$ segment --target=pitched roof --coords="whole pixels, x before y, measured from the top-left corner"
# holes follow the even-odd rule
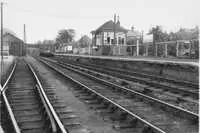
[[[95,30],[90,33],[98,33],[104,31],[114,31],[114,22],[111,20],[106,22],[105,23]],[[129,31],[118,24],[115,24],[116,32],[127,32]]]
[[[3,37],[10,36],[16,40],[22,42],[24,41],[14,35],[10,33],[6,32],[7,33],[3,34]]]

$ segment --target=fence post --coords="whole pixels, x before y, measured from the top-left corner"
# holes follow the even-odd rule
[[[146,48],[145,52],[147,53],[144,55],[148,56],[148,43],[147,43],[145,48]]]
[[[131,56],[133,56],[133,46],[131,46]]]
[[[137,40],[136,49],[136,56],[139,56],[139,40]]]
[[[157,58],[157,44],[155,44],[155,55]]]
[[[115,46],[113,45],[112,44],[113,48],[113,55],[115,55]]]
[[[176,55],[178,58],[179,54],[179,42],[177,40],[176,45]]]
[[[119,47],[119,56],[121,54],[120,49],[120,45],[118,45]]]
[[[90,46],[90,42],[89,45],[89,55],[91,55]]]
[[[189,55],[191,58],[191,42],[190,40],[189,47]]]
[[[165,45],[165,57],[169,56],[168,55],[168,47],[167,49],[168,44],[167,43],[163,45]]]

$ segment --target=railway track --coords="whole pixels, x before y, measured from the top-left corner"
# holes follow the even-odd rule
[[[54,62],[53,63],[49,61],[40,59],[42,62],[54,70],[58,72],[69,80],[73,82],[77,87],[81,89],[81,93],[85,93],[85,99],[89,102],[96,102],[96,104],[100,104],[101,108],[109,108],[112,112],[117,113],[116,118],[122,120],[128,120],[129,125],[125,125],[129,127],[131,125],[135,128],[135,132],[159,132],[166,133],[164,132],[178,133],[191,132],[198,133],[198,119],[199,119],[197,114],[180,109],[156,99],[150,97],[145,95],[126,88],[121,87],[117,85],[90,75],[82,72],[73,68],[67,67],[61,64]]]
[[[2,118],[2,123],[5,133],[10,133],[12,132],[19,133],[68,133],[68,131],[61,122],[50,103],[36,74],[30,65],[26,63],[23,59],[19,58],[13,69],[6,82],[1,90],[2,94],[3,109]]]
[[[182,96],[189,96],[194,98],[197,99],[199,98],[199,85],[191,82],[183,81],[176,80],[162,77],[160,76],[150,75],[148,74],[135,72],[126,70],[127,71],[118,68],[114,68],[108,67],[101,65],[90,64],[90,65],[83,63],[85,64],[83,64],[76,62],[67,61],[61,58],[53,58],[53,59],[67,63],[75,66],[78,67],[78,66],[84,68],[111,75],[120,78],[131,81],[137,82],[148,85],[153,87],[160,88],[164,89],[166,91],[170,91],[170,92],[182,94]]]
[[[192,97],[187,97],[184,95],[180,94],[177,92],[174,94],[161,89],[158,87],[151,87],[147,85],[137,84],[133,82],[129,82],[128,80],[119,78],[115,78],[118,76],[114,77],[109,75],[112,75],[108,73],[104,73],[97,71],[96,71],[91,68],[87,68],[66,63],[59,61],[51,60],[53,59],[44,58],[44,59],[62,64],[62,65],[70,67],[87,73],[91,75],[96,76],[100,78],[114,83],[120,86],[126,87],[127,88],[147,95],[154,98],[161,100],[179,107],[192,112],[198,114],[199,110],[199,105],[198,100]]]
[[[89,129],[79,121],[79,117],[73,109],[67,106],[61,98],[57,96],[55,91],[57,91],[56,87],[51,86],[48,82],[43,75],[40,74],[38,68],[33,65],[35,72],[40,80],[41,82],[41,86],[43,86],[44,90],[44,91],[50,102],[55,111],[55,112],[58,116],[61,122],[64,126],[67,129],[68,133],[91,133],[90,129]]]

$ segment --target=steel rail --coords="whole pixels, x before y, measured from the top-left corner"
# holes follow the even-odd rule
[[[120,74],[123,76],[129,77],[134,80],[138,80],[138,81],[142,82],[152,85],[147,81],[145,82],[145,80],[139,79],[136,78],[139,77],[134,75],[138,75],[142,77],[143,78],[151,78],[155,80],[158,80],[166,82],[170,82],[174,84],[179,86],[180,88],[180,84],[181,84],[185,85],[183,86],[194,87],[198,89],[199,85],[188,81],[182,81],[175,79],[177,80],[169,79],[169,78],[156,75],[147,74],[145,73],[141,73],[129,71],[125,71],[121,69],[114,68],[110,68],[105,66],[100,66],[102,67],[101,69],[96,67],[97,65],[92,64],[92,65],[83,64],[79,63],[67,63],[70,64],[75,64],[75,65],[89,69],[91,68],[99,71],[107,72],[111,72],[115,73]],[[165,88],[166,86],[167,85],[159,84],[160,86]],[[190,93],[193,95],[196,95],[190,91],[188,91]],[[52,60],[52,59],[45,58],[45,59]],[[172,89],[176,87],[171,87]],[[197,96],[199,95],[195,96],[195,97],[199,97]],[[186,94],[187,92],[187,91],[185,91]],[[64,61],[63,63],[65,63]],[[154,82],[153,84],[155,84]],[[178,87],[177,89],[179,89]],[[181,88],[180,90],[182,90]],[[121,74],[122,73],[124,74]]]
[[[55,120],[58,125],[59,129],[61,132],[62,133],[68,133],[68,130],[67,132],[64,126],[60,120],[54,109],[49,100],[47,97],[46,93],[44,92],[44,88],[42,86],[41,82],[38,77],[36,73],[32,67],[31,68],[30,64],[28,64],[30,69],[31,69],[32,73],[33,73],[38,85],[42,95],[43,96],[46,103],[49,108],[49,109],[53,116]]]
[[[69,68],[67,68],[72,70],[74,71],[87,76],[88,77],[90,77],[97,80],[107,84],[118,88],[122,90],[126,90],[127,91],[135,94],[148,99],[149,100],[155,101],[156,102],[170,107],[170,108],[178,110],[184,113],[186,113],[193,117],[194,119],[198,119],[199,117],[199,115],[190,111],[184,109],[173,105],[160,100],[149,96],[133,90],[126,88],[110,82],[103,79],[98,78],[94,76],[80,71],[72,68],[73,69]],[[65,67],[64,65],[63,67]]]
[[[14,114],[8,101],[4,90],[2,93],[5,104],[8,111],[9,115],[11,119],[12,124],[16,133],[21,133],[21,131],[14,116]]]
[[[114,68],[110,68],[105,66],[100,66],[103,67],[103,70],[109,70],[113,72],[117,72],[117,73],[119,72],[127,74],[130,76],[138,77],[133,75],[139,75],[145,78],[147,77],[148,78],[152,78],[158,80],[170,82],[177,84],[185,84],[183,85],[190,87],[188,86],[192,87],[190,86],[197,88],[198,88],[199,85],[188,81],[183,81],[179,80],[175,79],[177,80],[169,79],[169,78],[156,75],[149,74],[143,73],[134,72],[130,71],[125,71],[121,69],[117,68],[119,69],[116,68],[112,69]],[[85,66],[88,67],[93,67],[96,65],[91,65],[93,66]],[[82,66],[80,63],[79,66]]]
[[[139,75],[145,78],[148,77],[146,78],[151,78],[156,80],[160,80],[165,82],[165,81],[174,83],[175,84],[180,85],[178,84],[183,84],[185,86],[198,88],[199,86],[198,84],[190,82],[191,81],[183,81],[175,79],[174,80],[169,78],[156,75],[148,74],[144,73],[140,73],[129,71],[125,71],[119,68],[111,68],[104,66],[100,66],[104,68],[102,70],[106,71],[104,70],[108,71],[108,70],[113,72],[118,73],[120,72],[129,75],[127,76],[131,76],[138,77],[133,75]],[[88,66],[90,65],[85,66],[83,66],[87,68],[94,67],[96,70],[95,66],[97,65],[92,64],[94,65],[92,65]],[[79,63],[78,62],[78,66],[82,66],[86,64],[83,64]],[[41,57],[46,59],[49,60],[53,60],[51,59],[47,59],[49,58]],[[62,58],[62,56],[59,57],[58,55],[58,58]],[[69,63],[72,64],[74,63]],[[77,63],[75,63],[76,64],[77,66]]]
[[[15,60],[14,65],[10,74],[9,75],[9,76],[1,89],[1,93],[2,92],[6,90],[6,87],[8,83],[9,82],[11,77],[12,77],[16,67],[16,62]]]
[[[41,99],[47,113],[50,120],[50,121],[52,128],[52,132],[54,133],[59,132],[61,131],[61,133],[69,133],[64,129],[65,128],[59,125],[63,124],[60,122],[59,124],[59,119],[58,117],[50,103],[45,93],[39,80],[32,67],[27,63],[29,68],[34,76],[34,77],[36,80],[37,81],[36,88],[39,93]],[[9,115],[11,119],[12,124],[16,133],[21,133],[21,130],[18,125],[13,112],[6,96],[7,85],[9,82],[11,78],[14,74],[13,74],[15,70],[16,66],[16,60],[15,63],[11,72],[5,83],[1,89],[1,91],[6,108],[8,111]],[[57,130],[55,125],[58,124],[59,128],[60,131]],[[51,112],[53,117],[52,119],[51,115]],[[58,123],[55,123],[55,122],[56,121]],[[57,118],[55,117],[57,116]],[[55,119],[55,121],[53,120]]]
[[[111,71],[108,70],[96,68],[90,67],[89,66],[83,67],[83,66],[78,64],[78,65],[71,64],[62,62],[56,62],[64,65],[67,65],[71,67],[81,69],[86,69],[84,70],[92,72],[94,73],[98,73],[95,71],[98,71],[102,73],[110,74],[110,75],[125,79],[126,80],[133,81],[137,81],[147,84],[147,85],[155,87],[157,84],[157,86],[162,88],[162,89],[171,91],[172,92],[178,92],[183,94],[187,94],[193,97],[198,98],[199,96],[200,95],[196,92],[194,92],[186,90],[179,88],[177,88],[173,86],[169,86],[159,83],[152,83],[151,81],[147,81],[136,77],[131,75],[127,75],[117,72],[113,71],[115,70],[109,70]]]
[[[113,86],[122,90],[125,90],[132,93],[133,94],[137,95],[143,98],[145,98],[151,101],[159,103],[159,104],[164,106],[165,107],[167,106],[171,108],[172,109],[176,110],[189,116],[193,119],[197,120],[199,119],[199,115],[190,111],[184,109],[173,105],[160,100],[149,96],[133,90],[126,88],[110,82],[103,79],[101,79],[87,73],[85,73],[75,69],[67,67],[67,66],[57,63],[55,63],[63,67],[64,68],[69,69],[83,75],[96,80],[111,86]]]
[[[46,100],[45,100],[42,92],[40,86],[39,88],[38,84],[36,84],[36,87],[35,87],[39,93],[41,100],[44,106],[48,116],[50,120],[52,131],[53,133],[57,133],[57,129],[56,124],[52,115],[47,104]]]
[[[6,87],[11,78],[12,77],[16,67],[16,60],[15,63],[10,74],[9,75],[9,76],[1,89],[1,94],[2,92],[3,99],[5,103],[6,108],[8,111],[9,116],[11,120],[13,126],[16,133],[21,133],[21,131],[14,116],[14,114],[9,103],[7,98],[5,92],[7,88],[8,87]]]
[[[133,117],[138,119],[143,123],[151,127],[152,129],[153,127],[153,130],[159,133],[166,133],[166,132],[152,124],[147,121],[143,119],[137,115],[131,112],[120,105],[116,103],[112,100],[111,100],[108,98],[107,98],[101,94],[90,88],[80,82],[69,76],[65,74],[61,71],[51,65],[45,61],[41,60],[39,61],[41,61],[45,64],[52,69],[56,71],[65,77],[69,79],[75,83],[83,87],[97,95],[102,98],[114,105],[127,113]]]

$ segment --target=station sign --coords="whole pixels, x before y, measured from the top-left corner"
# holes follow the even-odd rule
[[[153,35],[144,35],[143,38],[143,42],[146,43],[153,42]]]

